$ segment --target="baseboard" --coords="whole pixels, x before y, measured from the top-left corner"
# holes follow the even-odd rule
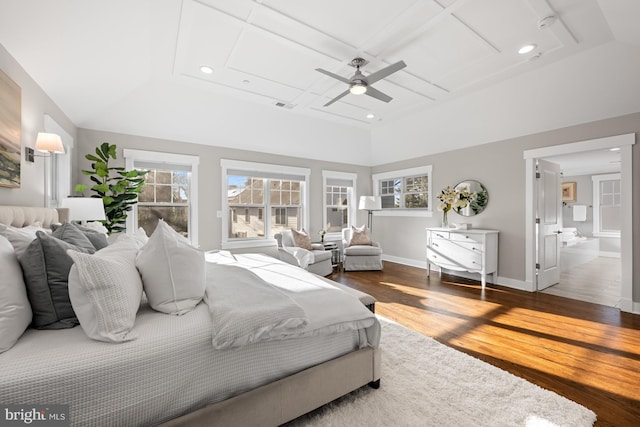
[[[636,314],[640,314],[640,302],[635,302],[626,298],[622,298],[620,302],[620,311]]]
[[[383,261],[387,261],[405,265],[419,268],[426,269],[426,261],[421,261],[417,260],[398,257],[383,254],[382,257]]]
[[[532,292],[536,289],[524,281],[498,276],[493,279],[497,285],[508,287],[514,289]],[[426,260],[422,261],[387,255],[383,255],[383,260],[413,267],[421,268],[427,270]],[[480,281],[480,276],[476,272],[476,274],[463,271],[454,271],[445,269],[444,271],[448,274],[473,280],[477,280]],[[438,272],[437,267],[432,264],[432,271]]]
[[[621,258],[621,256],[620,252],[603,251],[599,251],[598,255],[599,257],[616,258]]]

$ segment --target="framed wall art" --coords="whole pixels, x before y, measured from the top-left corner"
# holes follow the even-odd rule
[[[562,201],[565,202],[576,202],[576,193],[577,183],[575,182],[566,182],[562,183]]]
[[[21,88],[6,74],[0,69],[0,187],[16,188],[20,188],[21,148]]]

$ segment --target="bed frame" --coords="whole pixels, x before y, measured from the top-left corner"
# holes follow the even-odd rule
[[[312,367],[220,402],[198,409],[162,424],[161,427],[196,426],[276,426],[292,420],[357,389],[366,385],[376,388],[380,387],[380,377],[381,355],[380,349],[364,348]],[[45,227],[49,227],[52,223],[63,222],[69,218],[68,209],[54,208],[7,206],[0,206],[0,223],[20,227],[39,222]],[[352,289],[348,289],[349,293],[356,294],[364,304],[373,310],[375,299],[368,295]],[[337,283],[338,288],[344,288]]]

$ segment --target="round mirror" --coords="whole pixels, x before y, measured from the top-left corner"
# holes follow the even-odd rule
[[[456,190],[461,192],[461,198],[468,200],[467,206],[454,208],[457,213],[463,216],[473,216],[482,212],[486,207],[488,203],[488,193],[485,187],[480,182],[473,180],[466,180],[459,183],[455,186],[455,190]]]

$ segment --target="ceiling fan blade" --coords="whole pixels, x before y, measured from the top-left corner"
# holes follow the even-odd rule
[[[318,68],[315,70],[326,75],[333,78],[345,83],[349,84],[350,82],[350,80],[346,78],[323,69]]]
[[[332,104],[345,96],[350,93],[350,90],[347,90],[345,91],[334,98],[324,105],[324,107],[326,107]]]
[[[393,98],[374,88],[370,86],[368,86],[366,91],[365,94],[382,101],[386,102],[390,102]]]
[[[365,79],[368,84],[372,84],[379,80],[380,80],[406,67],[406,63],[404,61],[400,61],[395,63],[373,73],[368,75]]]

